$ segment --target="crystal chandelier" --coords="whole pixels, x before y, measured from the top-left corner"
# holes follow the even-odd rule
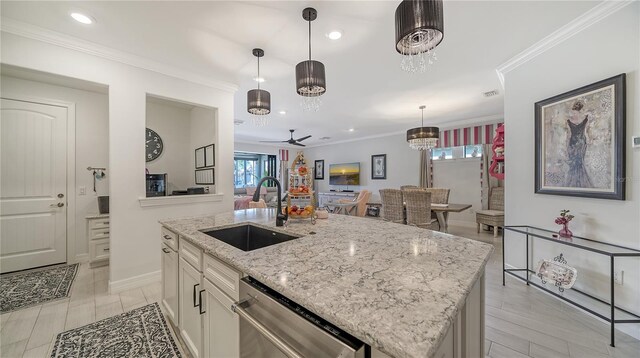
[[[267,125],[268,123],[268,117],[266,116],[255,116],[257,117],[253,117],[252,120],[253,125],[259,127],[263,127]]]
[[[422,123],[421,127],[418,127],[407,130],[407,141],[412,149],[419,150],[426,150],[434,148],[437,144],[439,136],[439,127],[424,127],[424,109],[427,107],[423,105],[418,108],[422,110]]]
[[[435,49],[443,39],[444,34],[443,15],[443,4],[442,0],[403,0],[396,9],[395,18],[396,49],[403,57],[401,63],[401,67],[404,71],[411,72],[423,72],[427,69],[427,64],[431,65],[437,60]]]
[[[298,63],[295,70],[296,76],[296,89],[298,94],[304,98],[301,104],[304,111],[318,111],[321,104],[320,96],[326,92],[326,87],[325,68],[323,63],[311,59],[311,22],[317,18],[317,11],[312,8],[304,8],[302,15],[304,20],[308,21],[309,33],[309,59]]]
[[[247,109],[250,114],[261,116],[266,115],[270,113],[270,94],[268,91],[260,89],[260,81],[258,80],[258,88],[247,91]],[[258,77],[256,78],[260,79],[260,68],[259,63],[260,57],[264,57],[264,50],[256,48],[252,50],[252,54],[257,57],[258,69]],[[265,125],[266,123],[266,119],[264,119]]]

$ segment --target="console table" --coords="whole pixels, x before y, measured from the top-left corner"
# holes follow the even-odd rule
[[[615,323],[640,323],[640,316],[615,305],[615,295],[614,262],[616,258],[640,257],[640,250],[601,242],[577,236],[566,238],[559,237],[557,233],[553,231],[530,226],[504,226],[502,236],[503,286],[505,284],[505,275],[508,274],[544,291],[564,301],[596,316],[610,323],[610,345],[615,348]],[[537,239],[568,246],[608,257],[610,261],[610,298],[609,302],[575,288],[568,289],[562,294],[532,280],[530,276],[537,273],[530,269],[529,255],[530,245],[533,250],[533,243]],[[514,232],[520,234],[513,238],[526,240],[526,268],[505,268],[505,232]],[[575,300],[579,295],[587,298],[588,303],[580,303]],[[598,305],[601,309],[598,313]]]
[[[318,192],[318,204],[321,208],[329,205],[329,203],[336,202],[339,200],[344,199],[349,200],[353,200],[357,198],[360,192]]]

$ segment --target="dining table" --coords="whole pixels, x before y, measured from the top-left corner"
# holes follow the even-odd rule
[[[465,211],[473,206],[470,204],[462,204],[451,203],[447,204],[431,204],[431,211],[435,212],[438,222],[441,232],[448,232],[448,221],[449,213],[459,213]]]

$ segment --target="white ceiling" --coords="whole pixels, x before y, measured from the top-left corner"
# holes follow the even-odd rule
[[[445,127],[453,123],[486,121],[501,118],[503,111],[503,92],[495,72],[497,66],[596,5],[598,1],[444,1],[445,37],[437,49],[438,61],[423,74],[407,74],[400,69],[400,57],[394,49],[394,13],[399,0],[391,1],[320,1],[190,2],[184,1],[162,2],[105,1],[101,2],[22,2],[2,1],[1,10],[3,16],[198,73],[213,79],[236,83],[240,88],[235,97],[235,118],[245,122],[236,127],[236,140],[254,142],[260,140],[287,139],[289,127],[297,129],[296,136],[313,135],[306,143],[310,145],[403,131],[420,123],[419,105],[426,104],[425,123]],[[295,92],[294,66],[307,57],[307,25],[300,15],[306,5],[318,9],[318,19],[312,23],[313,58],[326,64],[327,90],[319,112],[303,112],[300,107],[301,98]],[[246,108],[246,91],[255,87],[256,62],[250,51],[255,47],[264,48],[265,56],[261,61],[261,75],[267,79],[261,86],[272,93],[272,110],[267,127],[255,127]],[[79,24],[68,16],[72,10],[92,15],[98,22],[89,26]],[[335,42],[324,35],[335,28],[343,32],[343,37]],[[481,93],[498,88],[500,95],[488,98]],[[322,136],[332,137],[330,141],[319,141]],[[287,115],[277,114],[286,109]]]

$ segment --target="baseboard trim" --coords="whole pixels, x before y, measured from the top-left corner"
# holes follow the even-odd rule
[[[156,271],[140,275],[117,281],[109,281],[109,290],[110,294],[114,294],[131,289],[138,288],[161,281],[161,270]]]
[[[89,261],[89,255],[88,253],[85,253],[81,254],[77,254],[75,257],[75,263],[84,263]]]

